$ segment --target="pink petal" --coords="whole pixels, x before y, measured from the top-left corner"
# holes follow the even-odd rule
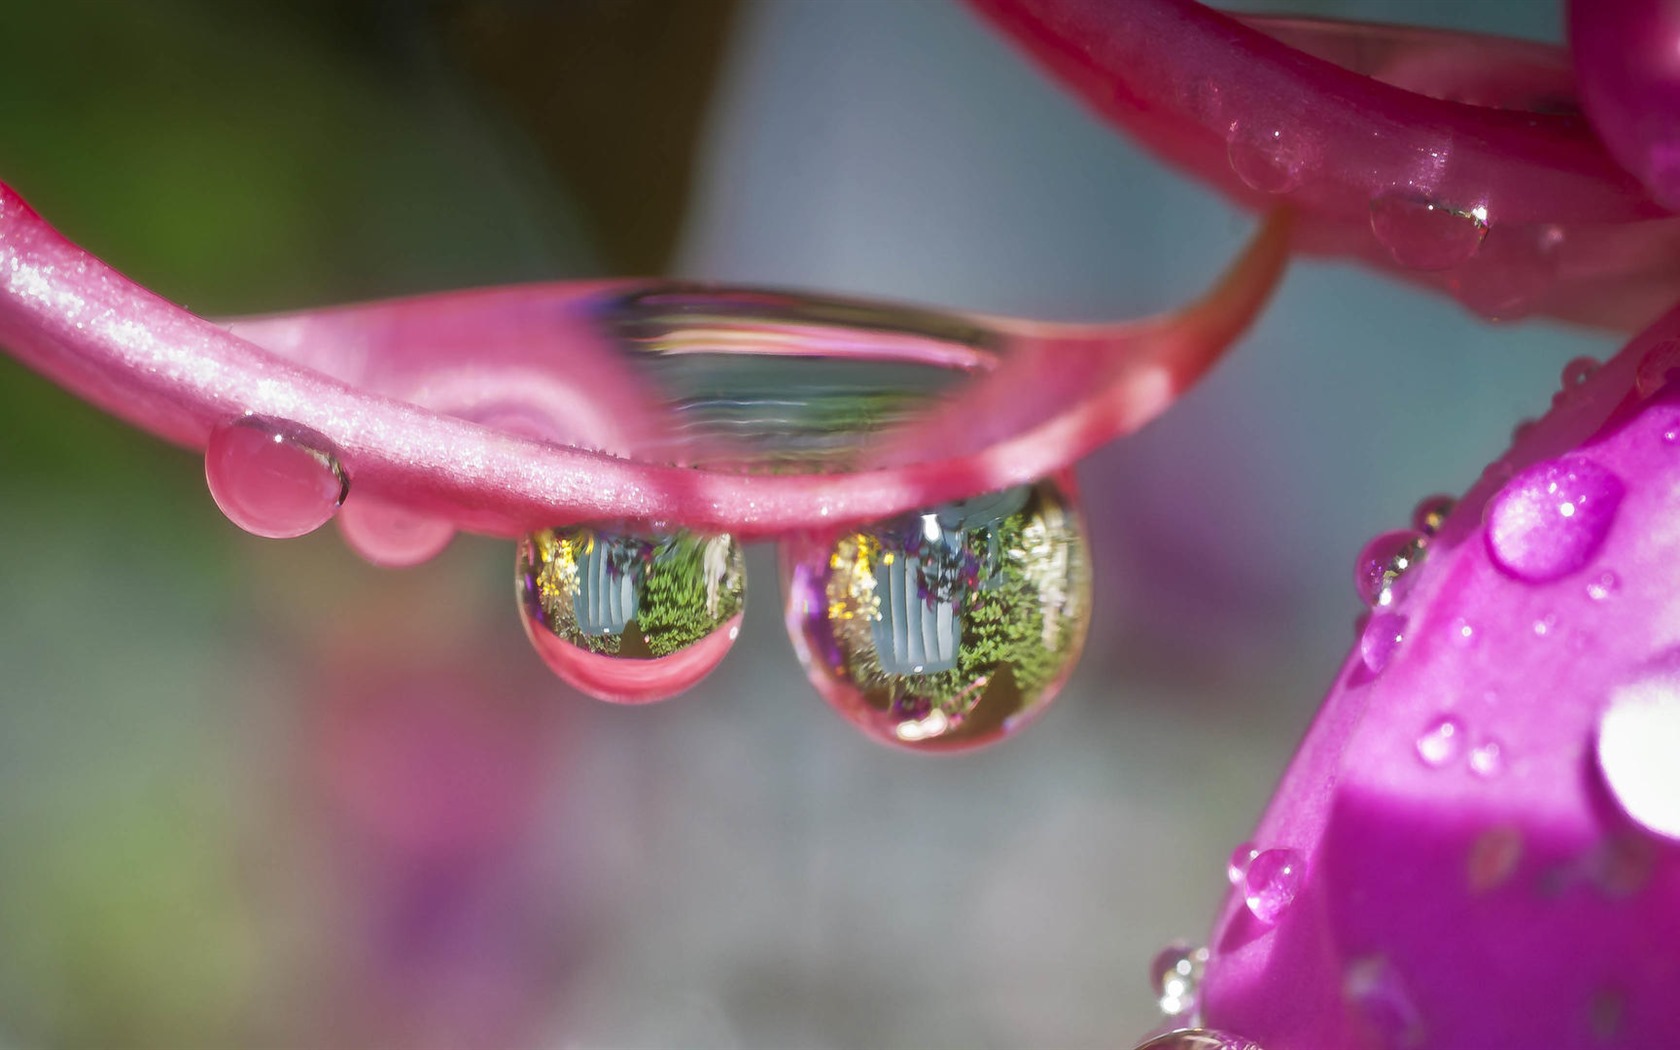
[[[1447,291],[1481,314],[1502,319],[1537,312],[1592,323],[1634,327],[1662,310],[1680,273],[1680,226],[1607,154],[1576,110],[1567,57],[1540,44],[1440,31],[1278,19],[1240,20],[1184,0],[970,0],[1089,105],[1145,146],[1241,203],[1267,208],[1284,199],[1301,212],[1299,243],[1306,251],[1358,258],[1415,282]]]
[[[0,189],[0,341],[20,359],[98,406],[170,441],[203,449],[214,428],[250,415],[321,435],[350,479],[352,494],[478,532],[510,536],[572,521],[672,522],[753,536],[821,523],[875,518],[1036,479],[1148,421],[1218,358],[1260,309],[1282,269],[1288,246],[1287,222],[1274,219],[1205,299],[1172,316],[1123,324],[1056,325],[950,314],[941,323],[984,332],[988,353],[900,332],[805,324],[792,333],[755,329],[777,352],[854,359],[925,359],[956,355],[973,374],[930,422],[881,434],[857,469],[836,473],[749,474],[725,467],[688,468],[668,465],[697,451],[682,444],[673,415],[612,348],[596,319],[602,303],[636,291],[703,306],[708,295],[798,303],[787,296],[623,281],[545,285],[463,292],[217,325],[161,300],[62,238],[10,190]],[[872,304],[828,304],[832,310],[880,313]]]
[[[1680,1015],[1673,991],[1680,974],[1680,865],[1674,756],[1648,744],[1680,736],[1680,612],[1673,584],[1680,545],[1673,504],[1680,477],[1680,388],[1661,386],[1680,327],[1676,309],[1581,384],[1567,386],[1556,407],[1474,486],[1437,532],[1406,596],[1385,613],[1398,640],[1380,664],[1353,653],[1250,841],[1256,850],[1297,850],[1304,868],[1285,911],[1263,926],[1241,892],[1228,898],[1213,935],[1203,996],[1208,1022],[1270,1047],[1647,1046],[1671,1043]]]

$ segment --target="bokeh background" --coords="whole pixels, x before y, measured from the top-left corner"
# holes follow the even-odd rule
[[[427,567],[392,573],[359,563],[330,528],[298,542],[256,541],[223,520],[204,491],[200,461],[111,422],[0,358],[0,1046],[803,1047],[1120,1046],[1157,1022],[1145,964],[1164,942],[1202,934],[1224,887],[1224,859],[1255,818],[1353,635],[1352,558],[1365,537],[1403,523],[1419,496],[1466,487],[1520,418],[1543,409],[1566,359],[1614,349],[1614,338],[1529,324],[1499,328],[1354,269],[1303,262],[1238,351],[1162,421],[1082,466],[1099,587],[1090,651],[1057,707],[1029,732],[988,752],[950,759],[889,752],[853,733],[807,686],[782,633],[773,548],[754,550],[742,641],[721,669],[689,696],[641,710],[595,704],[550,677],[522,639],[511,597],[512,546],[468,536]],[[158,0],[142,5],[12,4],[0,38],[0,174],[71,237],[158,291],[206,314],[251,312],[509,280],[662,272],[1067,319],[1122,317],[1167,308],[1199,292],[1239,246],[1252,221],[1142,156],[1063,97],[949,0],[436,0]],[[1296,4],[1318,14],[1454,25],[1556,40],[1554,3],[1351,2]]]

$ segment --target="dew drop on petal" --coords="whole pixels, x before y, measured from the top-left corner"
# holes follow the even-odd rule
[[[1652,345],[1642,356],[1636,368],[1635,385],[1638,397],[1649,398],[1667,386],[1674,372],[1680,368],[1680,340],[1664,339]]]
[[[349,492],[349,479],[332,444],[324,436],[295,424],[249,416],[216,427],[208,439],[205,456],[206,482],[217,505],[234,524],[255,535],[272,538],[290,538],[307,534],[331,519]]]
[[[1545,638],[1555,633],[1558,623],[1558,618],[1555,613],[1546,613],[1532,621],[1531,628],[1532,633],[1538,638]]]
[[[744,557],[739,543],[728,534],[703,535],[684,531],[650,534],[573,527],[537,531],[519,543],[516,579],[525,633],[551,669],[574,687],[604,700],[636,704],[666,698],[693,686],[724,658],[738,633],[745,593]]]
[[[1510,577],[1529,582],[1546,582],[1583,568],[1599,550],[1612,525],[1625,488],[1615,474],[1582,456],[1540,462],[1513,477],[1492,500],[1487,513],[1486,544],[1494,564]]]
[[[1397,190],[1375,197],[1370,203],[1370,223],[1376,238],[1400,265],[1416,270],[1435,271],[1451,269],[1471,259],[1479,249],[1488,231],[1486,210],[1482,208],[1458,209],[1404,190]]]
[[[1176,1030],[1155,1036],[1136,1046],[1133,1050],[1263,1050],[1259,1045],[1247,1039],[1214,1029],[1197,1028]]]
[[[1468,755],[1468,766],[1473,773],[1484,778],[1498,777],[1504,770],[1507,756],[1500,741],[1493,738],[1483,740],[1471,749]]]
[[[784,543],[788,627],[797,652],[818,692],[849,721],[878,741],[920,750],[952,749],[988,744],[1020,728],[1047,707],[1076,662],[1088,626],[1090,579],[1084,528],[1068,487],[1056,481],[1042,481],[818,538],[795,538]]]
[[[1305,870],[1305,858],[1299,851],[1287,848],[1264,850],[1251,861],[1244,878],[1245,902],[1250,912],[1259,920],[1268,924],[1275,924],[1292,904],[1301,886]]]
[[[398,505],[359,494],[346,502],[336,519],[338,527],[346,542],[356,553],[372,564],[394,568],[414,566],[433,559],[449,544],[456,530],[447,520],[419,514]]]
[[[1430,723],[1417,739],[1415,745],[1418,756],[1428,766],[1438,768],[1446,765],[1456,759],[1463,750],[1465,731],[1462,722],[1454,716],[1444,716]]]
[[[1413,530],[1396,530],[1380,534],[1368,542],[1357,555],[1355,569],[1355,587],[1360,599],[1369,607],[1385,607],[1395,604],[1403,597],[1411,582],[1408,575],[1423,558],[1427,542],[1421,533]]]
[[[1596,602],[1603,602],[1614,596],[1620,588],[1620,580],[1617,574],[1611,570],[1604,570],[1589,580],[1586,589],[1587,597]]]
[[[1474,624],[1463,618],[1457,618],[1450,627],[1452,640],[1458,645],[1464,647],[1475,646],[1480,639]]]
[[[1183,942],[1175,942],[1162,949],[1150,963],[1150,986],[1156,996],[1161,1011],[1167,1018],[1181,1018],[1193,1014],[1197,1005],[1197,991],[1204,972],[1208,956],[1207,948],[1198,948]]]
[[[1371,617],[1361,635],[1359,646],[1362,660],[1368,670],[1373,674],[1381,674],[1403,641],[1406,625],[1406,618],[1397,614],[1388,612],[1378,612]]]
[[[1250,865],[1260,851],[1250,843],[1245,842],[1238,845],[1232,852],[1227,863],[1227,877],[1231,885],[1236,886],[1242,883]]]
[[[1308,163],[1307,150],[1298,133],[1281,127],[1257,126],[1253,127],[1237,124],[1232,127],[1227,143],[1227,156],[1233,171],[1245,185],[1259,192],[1271,194],[1283,194],[1300,187]]]
[[[1412,516],[1412,527],[1426,539],[1434,537],[1440,530],[1456,505],[1456,501],[1451,495],[1437,494],[1425,498],[1415,506]]]
[[[1615,691],[1599,722],[1595,750],[1597,765],[1612,796],[1629,818],[1649,832],[1670,839],[1680,840],[1680,757],[1680,683],[1664,675],[1624,686]]]

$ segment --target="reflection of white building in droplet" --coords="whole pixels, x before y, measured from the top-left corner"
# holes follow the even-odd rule
[[[574,597],[574,614],[580,633],[591,636],[615,636],[623,634],[629,622],[637,614],[640,567],[617,572],[610,563],[615,544],[597,535],[595,542],[576,555],[578,590]]]
[[[924,599],[922,580],[937,573],[939,556],[955,556],[964,549],[970,530],[988,528],[1022,510],[1032,490],[1025,486],[943,506],[921,516],[923,539],[933,550],[930,558],[897,550],[889,563],[884,557],[874,568],[879,614],[871,626],[877,659],[883,671],[893,675],[933,674],[955,668],[962,639],[962,618],[957,606],[960,595],[947,599]]]

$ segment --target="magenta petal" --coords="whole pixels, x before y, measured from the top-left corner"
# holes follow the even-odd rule
[[[1680,208],[1680,9],[1659,0],[1572,0],[1569,15],[1570,40],[1584,108],[1613,155],[1646,184],[1658,200],[1671,208]]]
[[[161,300],[62,238],[10,190],[0,186],[0,341],[24,362],[106,410],[173,442],[204,449],[214,429],[248,417],[319,436],[350,481],[349,506],[360,497],[422,518],[484,533],[513,536],[556,524],[592,520],[668,523],[753,536],[817,524],[887,517],[910,509],[1035,480],[1156,416],[1236,339],[1263,304],[1287,259],[1288,224],[1274,220],[1207,298],[1175,316],[1113,325],[1059,325],[949,314],[943,323],[983,332],[992,350],[976,358],[949,403],[938,403],[932,421],[882,433],[861,462],[837,473],[745,473],[724,467],[679,468],[673,418],[648,387],[604,349],[589,312],[602,296],[667,294],[643,282],[600,282],[484,290],[217,325]],[[925,340],[831,327],[789,341],[784,333],[760,332],[784,354],[917,361],[936,353]],[[709,290],[675,286],[669,297],[688,304]],[[756,344],[724,347],[727,353],[767,353]],[[840,302],[841,311],[879,309]]]
[[[1355,651],[1250,841],[1259,851],[1298,850],[1304,872],[1283,914],[1258,923],[1249,893],[1232,892],[1215,927],[1202,995],[1208,1023],[1271,1047],[1648,1046],[1669,1044],[1680,1027],[1680,841],[1680,774],[1668,742],[1680,740],[1680,609],[1673,584],[1680,546],[1674,511],[1680,466],[1680,389],[1635,385],[1680,333],[1677,309],[1577,386],[1474,486],[1443,524],[1394,611],[1406,624],[1379,665]]]
[[[1575,108],[1568,59],[1561,51],[1533,43],[1428,30],[1277,19],[1238,19],[1185,0],[970,0],[1076,95],[1145,146],[1239,202],[1262,208],[1284,199],[1301,212],[1298,243],[1306,251],[1354,257],[1411,281],[1447,291],[1479,314],[1504,319],[1536,312],[1592,323],[1633,327],[1666,308],[1676,277],[1680,226],[1609,156]]]

